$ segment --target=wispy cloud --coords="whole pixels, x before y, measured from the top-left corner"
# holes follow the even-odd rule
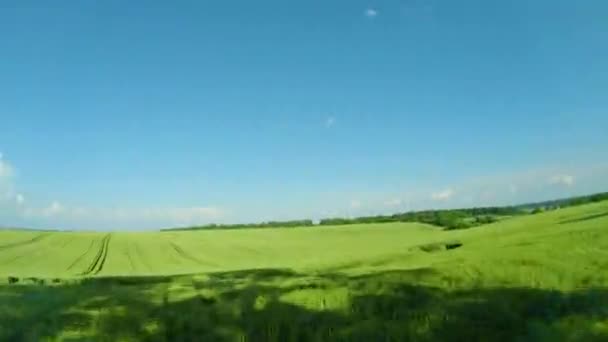
[[[0,152],[0,205],[5,205],[9,202],[9,205],[13,204],[16,199],[15,197],[13,180],[14,176],[14,169],[11,163],[5,159],[3,154]]]
[[[608,164],[586,164],[577,168],[549,167],[478,177],[460,182],[451,182],[449,187],[436,188],[434,184],[421,182],[417,180],[389,191],[370,192],[353,190],[347,193],[339,193],[330,201],[318,201],[318,207],[312,209],[308,204],[289,206],[286,219],[297,217],[312,217],[372,215],[379,213],[388,214],[403,210],[420,210],[435,208],[505,205],[556,198],[561,196],[581,194],[608,189]],[[270,204],[260,210],[248,212],[246,206],[239,209],[237,216],[227,208],[204,203],[187,206],[156,206],[142,203],[133,207],[107,207],[93,206],[78,202],[66,203],[59,196],[55,201],[41,202],[31,192],[17,188],[18,168],[14,167],[5,156],[0,156],[0,216],[28,225],[49,226],[79,229],[98,228],[115,228],[137,229],[227,222],[231,220],[255,221],[260,214],[272,219],[277,219],[277,204]],[[325,125],[329,127],[335,124],[335,117],[328,117]]]
[[[5,180],[5,181],[13,176],[14,169],[10,163],[4,159],[4,155],[0,152],[0,181]]]
[[[166,216],[171,220],[175,222],[199,223],[221,218],[224,213],[221,209],[214,207],[191,207],[187,208],[171,208],[160,212],[160,216]]]
[[[53,201],[49,206],[42,209],[41,212],[42,216],[49,217],[55,216],[60,214],[65,211],[64,210],[64,206],[60,203],[57,201]]]
[[[364,15],[369,18],[373,18],[377,17],[379,13],[378,10],[377,10],[373,8],[368,8],[364,11]]]
[[[568,186],[572,186],[575,182],[575,177],[571,175],[565,174],[559,174],[561,175],[556,175],[552,176],[549,180],[549,184],[558,185]]]
[[[331,116],[330,116],[326,118],[325,123],[324,123],[326,128],[330,128],[334,125],[336,121],[335,117]]]
[[[402,202],[403,201],[399,198],[394,198],[384,202],[384,204],[386,207],[393,208],[401,206]]]
[[[454,195],[454,191],[450,188],[449,188],[442,191],[436,192],[431,194],[431,199],[435,200],[436,201],[444,201],[448,200]]]
[[[63,220],[85,222],[96,222],[122,224],[139,223],[147,223],[155,225],[159,227],[163,225],[187,225],[204,224],[222,218],[224,211],[219,208],[213,207],[140,208],[101,208],[68,206],[56,201],[54,201],[46,207],[38,208],[28,208],[24,210],[24,215],[31,218],[51,218]]]
[[[16,191],[14,181],[14,167],[0,152],[0,209],[12,216],[18,217],[35,222],[54,223],[70,223],[70,227],[83,225],[90,226],[135,226],[158,227],[180,225],[192,225],[209,223],[214,220],[222,219],[225,215],[225,210],[212,206],[168,207],[113,208],[91,207],[84,205],[72,205],[63,203],[57,199],[44,205],[37,205],[28,201],[23,193]]]

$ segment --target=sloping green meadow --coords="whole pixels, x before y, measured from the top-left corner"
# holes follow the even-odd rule
[[[429,225],[406,223],[300,228],[132,233],[100,233],[0,231],[0,341],[140,340],[145,341],[538,341],[608,341],[608,201],[533,215],[514,218],[466,230],[445,231]]]

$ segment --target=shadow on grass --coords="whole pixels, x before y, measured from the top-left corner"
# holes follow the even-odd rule
[[[85,278],[78,282],[81,285],[91,285],[96,286],[100,285],[115,286],[131,286],[154,285],[162,284],[171,283],[175,277],[173,276],[147,276],[143,277],[131,276],[114,276],[112,277]]]
[[[94,279],[56,286],[10,285],[0,287],[0,341],[38,341],[46,338],[114,341],[118,340],[161,341],[474,341],[608,341],[608,291],[604,289],[587,289],[569,293],[528,288],[486,288],[462,290],[450,290],[414,284],[416,280],[434,273],[429,269],[406,271],[391,271],[355,277],[340,275],[314,275],[298,274],[288,270],[253,270],[212,274],[196,282],[188,277],[120,278]],[[285,300],[294,293],[315,301],[318,305],[303,305]],[[327,305],[338,292],[346,298],[342,307]],[[184,297],[176,290],[188,288],[189,294]]]

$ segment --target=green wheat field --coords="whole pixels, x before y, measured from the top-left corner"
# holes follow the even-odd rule
[[[431,225],[411,223],[370,224],[329,227],[116,233],[0,231],[0,341],[425,341],[608,341],[608,201],[530,215],[520,216],[469,229],[448,231]]]

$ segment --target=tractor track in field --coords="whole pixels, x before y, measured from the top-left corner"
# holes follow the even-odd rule
[[[34,243],[39,241],[44,238],[45,238],[50,235],[48,234],[40,234],[28,240],[16,242],[11,243],[3,245],[0,245],[0,250],[3,250],[12,248],[26,245]]]
[[[70,244],[75,238],[74,237],[70,237],[70,238],[65,240],[61,246],[61,248],[63,248]]]
[[[81,275],[95,275],[99,273],[103,268],[107,257],[111,235],[112,234],[107,234],[102,238],[102,242],[100,247],[92,263],[88,267]]]
[[[218,266],[215,264],[203,261],[191,255],[183,250],[180,246],[173,242],[170,242],[170,244],[175,251],[183,258],[194,262],[201,265],[208,266]]]
[[[83,253],[74,260],[70,266],[69,265],[67,269],[68,271],[70,270],[80,262],[91,250],[95,244],[98,240],[97,239],[93,239],[91,242],[91,243],[84,253]]]
[[[130,249],[130,245],[131,244],[127,243],[126,251],[125,253],[129,262],[130,266],[132,271],[135,271],[135,264],[134,264]]]
[[[30,258],[39,254],[40,254],[40,251],[37,251],[37,253],[31,254],[23,254],[15,256],[3,261],[0,265],[5,265],[9,264],[14,263],[14,262],[26,257]]]
[[[141,262],[148,271],[152,271],[152,267],[148,263],[137,243],[134,243],[135,247],[135,251]]]
[[[48,245],[43,245],[43,246],[30,253],[22,254],[14,256],[12,258],[5,260],[1,263],[0,264],[2,265],[6,265],[14,262],[23,258],[30,258],[35,256],[39,256],[40,254],[44,254],[48,249],[53,247]],[[73,236],[62,243],[61,248],[65,247],[65,245],[66,245],[73,240]]]

